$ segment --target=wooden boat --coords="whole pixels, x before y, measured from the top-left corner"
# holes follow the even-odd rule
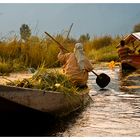
[[[128,71],[127,70],[133,71],[139,69],[140,69],[140,55],[131,55],[130,54],[129,59],[123,60],[122,59],[121,64],[122,70]]]
[[[127,36],[123,39],[127,45],[128,46],[135,52],[133,53],[128,55],[128,57],[122,60],[121,59],[120,57],[121,63],[121,67],[122,71],[128,72],[131,71],[136,71],[134,70],[140,69],[140,32],[136,32],[138,33],[131,33],[131,34]],[[117,47],[118,48],[120,47],[120,43]]]
[[[82,91],[81,93],[77,94],[62,93],[54,91],[45,91],[36,89],[32,89],[16,87],[10,86],[0,85],[0,112],[44,112],[49,114],[53,116],[60,117],[65,116],[74,111],[80,108],[84,105],[89,102],[90,98],[90,97],[88,94],[89,90],[87,89]]]
[[[69,117],[69,114],[73,114],[75,112],[83,108],[84,108],[84,106],[88,104],[91,99],[88,93],[89,93],[89,89],[82,90],[79,94],[75,93],[64,93],[53,91],[46,91],[35,89],[24,88],[11,86],[1,85],[0,86],[0,117],[1,123],[0,132],[0,136],[40,136],[44,135],[46,136],[49,131],[51,131],[52,126],[58,124],[56,123],[60,120],[66,118],[64,117]],[[56,126],[59,127],[61,126]]]

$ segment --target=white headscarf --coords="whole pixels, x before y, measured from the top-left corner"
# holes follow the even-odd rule
[[[77,60],[77,62],[80,68],[80,70],[83,70],[84,68],[84,57],[83,44],[81,43],[77,43],[75,44],[74,53]]]

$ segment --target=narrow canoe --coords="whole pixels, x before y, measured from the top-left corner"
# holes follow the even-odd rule
[[[74,111],[80,108],[84,105],[88,103],[90,101],[90,97],[88,93],[89,91],[89,89],[84,90],[78,94],[62,93],[54,91],[45,91],[36,89],[32,89],[17,87],[10,86],[0,85],[0,112],[27,112],[34,111],[45,112],[52,115],[59,117],[65,116]]]

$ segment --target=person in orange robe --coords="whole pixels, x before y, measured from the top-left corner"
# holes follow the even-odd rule
[[[92,65],[85,55],[83,49],[83,44],[81,43],[76,43],[74,48],[74,52],[65,53],[63,49],[60,49],[60,51],[58,55],[58,59],[63,65],[63,72],[69,79],[74,85],[80,88],[87,88],[88,72],[92,71],[93,70],[93,66]]]

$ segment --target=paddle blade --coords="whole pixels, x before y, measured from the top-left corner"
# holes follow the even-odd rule
[[[110,81],[110,77],[104,73],[101,73],[101,74],[97,76],[96,81],[97,85],[101,88],[102,88],[106,87],[109,83]]]

